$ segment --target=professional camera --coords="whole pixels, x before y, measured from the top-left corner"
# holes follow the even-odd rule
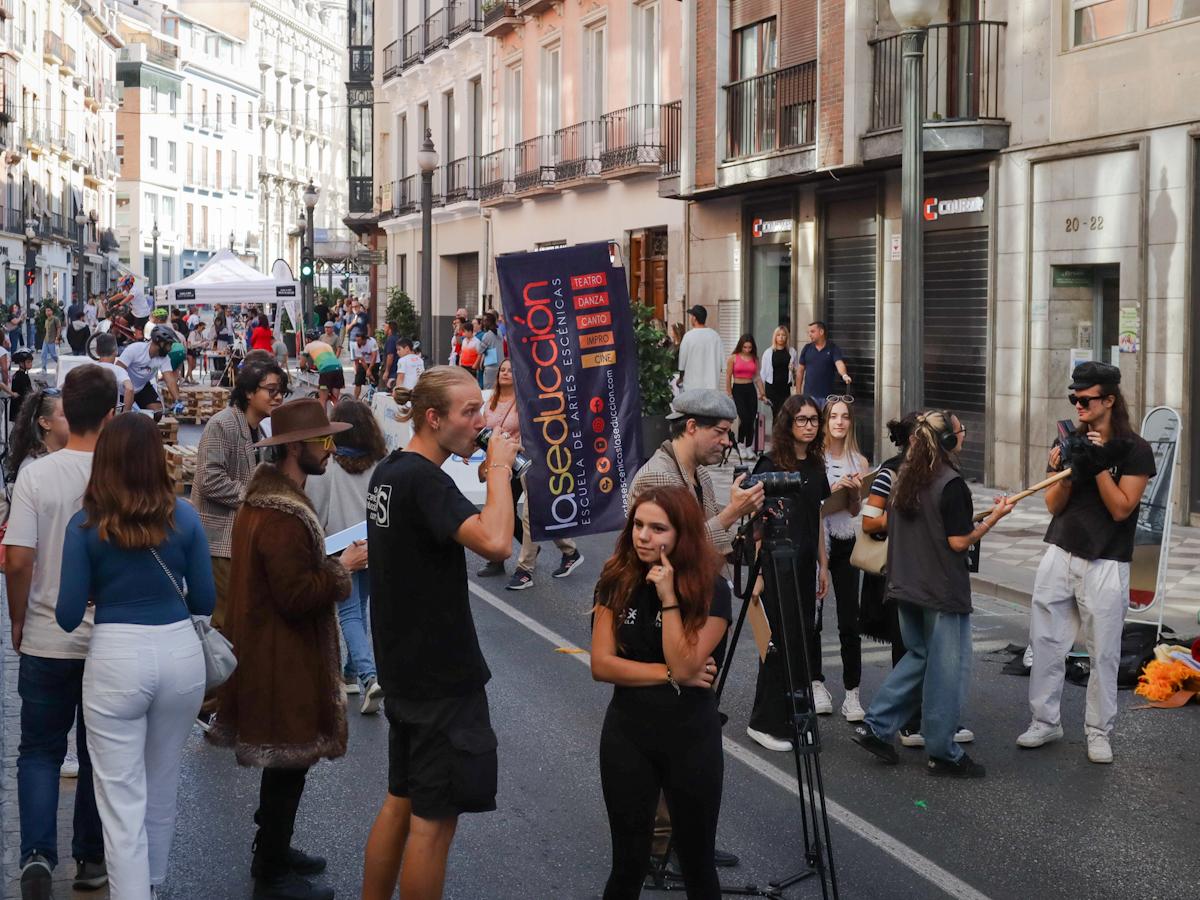
[[[1071,465],[1073,459],[1078,459],[1087,455],[1091,445],[1086,436],[1079,434],[1073,421],[1069,419],[1057,421],[1057,430],[1058,436],[1054,445],[1060,452],[1059,472]]]
[[[804,474],[797,472],[768,472],[764,473],[747,475],[741,484],[742,489],[749,489],[761,483],[767,496],[784,496],[796,493],[803,489],[806,482]]]

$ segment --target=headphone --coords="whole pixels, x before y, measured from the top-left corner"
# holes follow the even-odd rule
[[[952,415],[949,410],[936,410],[935,412],[942,416],[945,424],[944,428],[936,428],[925,415],[919,417],[919,423],[933,434],[936,442],[941,449],[947,452],[956,451],[958,444],[958,434],[953,430]]]

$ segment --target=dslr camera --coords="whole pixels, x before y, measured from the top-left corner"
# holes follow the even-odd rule
[[[806,482],[804,474],[797,472],[769,472],[757,474],[748,474],[741,484],[743,490],[749,489],[761,483],[766,496],[787,496],[798,492],[803,489]],[[735,478],[740,474],[739,469],[744,471],[746,467],[735,467]]]

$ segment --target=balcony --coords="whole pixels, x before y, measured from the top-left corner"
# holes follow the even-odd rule
[[[553,135],[540,135],[518,143],[513,149],[514,181],[514,191],[521,194],[546,192],[555,186],[556,169],[553,150]]]
[[[383,64],[382,79],[386,80],[399,74],[401,68],[400,51],[401,41],[399,39],[387,45],[383,50]]]
[[[373,201],[373,177],[350,176],[348,180],[349,184],[349,213],[370,213],[374,212]]]
[[[45,32],[43,44],[43,58],[45,63],[56,66],[62,63],[64,56],[64,43],[61,37],[51,32]]]
[[[512,170],[512,155],[510,150],[504,148],[492,152],[480,158],[479,165],[477,190],[480,201],[499,201],[512,190],[511,174]]]
[[[728,125],[726,160],[738,160],[806,147],[814,142],[815,114],[816,62],[810,62],[733,82],[726,86]]]
[[[601,173],[602,133],[597,122],[593,120],[579,123],[558,130],[554,136],[555,182],[561,186],[570,184],[575,185],[592,180],[598,181]]]
[[[401,70],[405,69],[421,61],[423,53],[422,43],[424,30],[422,26],[417,26],[404,34],[402,40],[402,52]]]
[[[400,179],[393,183],[392,192],[392,216],[402,216],[420,211],[420,185],[419,176],[413,174]]]
[[[25,226],[25,218],[21,209],[10,207],[5,210],[5,230],[11,233],[18,234],[23,234]]]
[[[133,61],[145,61],[158,64],[171,69],[177,69],[179,61],[179,47],[148,34],[142,33],[130,35],[126,40],[128,46],[121,51],[121,58]],[[143,49],[139,53],[135,53],[135,45],[140,45]],[[129,51],[128,57],[124,51]]]
[[[259,103],[260,123],[265,125],[267,122],[275,119],[277,112],[277,108],[275,102],[263,100]]]
[[[5,84],[4,98],[0,102],[0,123],[8,124],[15,121],[18,113],[17,105],[13,96],[10,95],[9,90],[10,85]]]
[[[552,8],[558,0],[519,0],[517,7],[519,14],[524,15],[538,15]]]
[[[447,24],[445,16],[445,10],[438,10],[429,16],[423,24],[424,34],[424,54],[428,54],[447,46]]]
[[[26,46],[24,30],[11,24],[6,31],[8,32],[7,39],[0,46],[0,54],[6,55],[18,60]]]
[[[479,158],[471,156],[458,159],[451,162],[445,167],[444,176],[444,202],[448,204],[479,199],[476,188]]]
[[[516,9],[516,3],[511,0],[492,0],[492,5],[488,6],[485,1],[483,9],[483,35],[489,37],[502,37],[524,22]]]
[[[448,40],[452,42],[461,35],[473,31],[481,31],[483,24],[480,9],[480,0],[455,0],[447,10],[447,32]]]
[[[61,73],[65,75],[73,75],[76,71],[76,54],[75,50],[64,42],[62,48],[62,60],[59,64]]]
[[[665,177],[678,176],[680,169],[680,157],[682,110],[681,100],[663,106],[663,118],[662,123],[664,143],[661,176]]]
[[[350,47],[349,66],[349,80],[353,82],[370,82],[374,77],[373,52],[373,47],[356,45]],[[317,87],[318,91],[323,93],[327,92],[326,76],[321,72],[318,78]],[[384,77],[388,77],[385,70]]]
[[[644,171],[658,173],[661,168],[663,156],[662,127],[662,107],[657,104],[639,104],[602,115],[600,122],[604,143],[600,161],[602,174],[612,177]]]
[[[1002,84],[1006,23],[997,21],[972,21],[929,26],[922,75],[925,111],[923,142],[925,153],[945,154],[1000,150],[1007,146],[1009,126],[1003,115],[1000,93]],[[872,52],[873,85],[870,129],[862,140],[864,159],[872,160],[900,156],[903,94],[903,34],[869,41]]]

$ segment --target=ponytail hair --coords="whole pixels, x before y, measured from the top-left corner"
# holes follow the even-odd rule
[[[953,453],[945,449],[941,442],[944,435],[953,433],[953,415],[944,409],[925,413],[916,416],[909,445],[898,473],[892,501],[895,508],[906,517],[916,516],[920,508],[920,497],[925,488],[932,482],[938,469],[943,465],[948,465],[956,468]]]
[[[393,400],[402,408],[397,418],[402,422],[411,422],[414,432],[420,432],[426,424],[426,411],[433,410],[443,416],[449,412],[452,390],[458,386],[468,384],[478,387],[474,376],[461,366],[439,365],[424,371],[413,388],[397,387],[393,390]]]

